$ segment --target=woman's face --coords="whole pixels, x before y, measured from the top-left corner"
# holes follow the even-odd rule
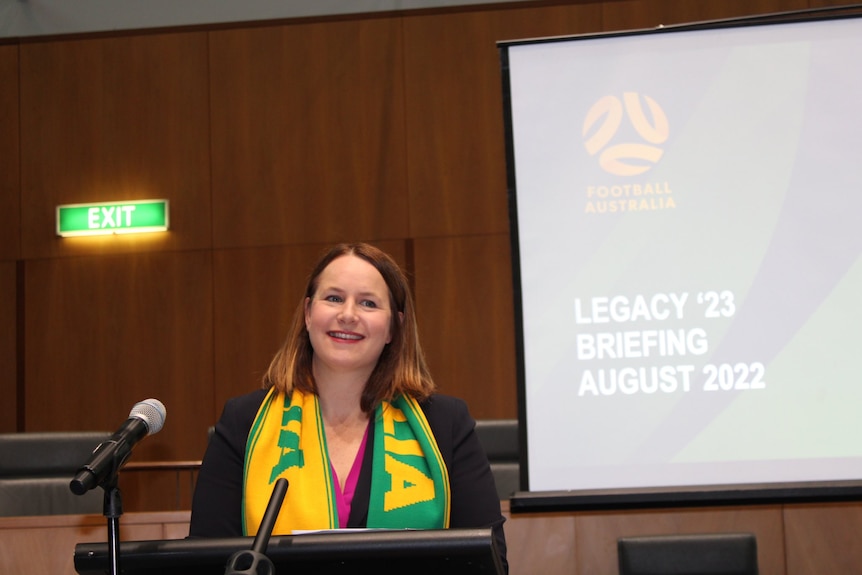
[[[346,254],[334,260],[319,275],[317,292],[306,301],[305,322],[314,352],[314,363],[316,374],[322,368],[333,372],[366,371],[365,377],[370,376],[386,344],[391,341],[390,326],[392,312],[390,308],[389,291],[383,277],[373,265],[358,257]]]

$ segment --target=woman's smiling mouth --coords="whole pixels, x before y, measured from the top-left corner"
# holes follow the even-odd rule
[[[351,333],[330,331],[326,333],[333,338],[346,341],[357,341],[363,339],[362,335]]]

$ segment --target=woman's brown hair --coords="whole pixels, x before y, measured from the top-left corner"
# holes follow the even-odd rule
[[[297,308],[285,342],[276,354],[263,378],[263,388],[273,387],[288,394],[294,389],[309,393],[317,393],[312,370],[313,351],[304,318],[306,298],[313,298],[319,286],[319,277],[326,267],[337,258],[345,256],[359,257],[374,266],[380,273],[388,287],[391,313],[391,342],[386,345],[362,393],[361,408],[369,413],[383,400],[390,401],[400,394],[410,395],[420,401],[434,393],[435,385],[426,364],[419,340],[413,300],[406,277],[392,257],[376,247],[363,243],[343,243],[335,246],[323,255],[309,276],[304,295]]]

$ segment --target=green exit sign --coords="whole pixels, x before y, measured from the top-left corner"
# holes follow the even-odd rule
[[[138,201],[64,205],[57,207],[57,234],[63,237],[130,233],[159,232],[168,230],[169,219],[168,200],[142,200]]]

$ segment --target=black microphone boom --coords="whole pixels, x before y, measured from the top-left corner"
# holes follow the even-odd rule
[[[154,434],[161,430],[165,422],[166,412],[164,405],[158,399],[147,399],[134,405],[128,419],[110,438],[96,447],[87,463],[79,469],[70,484],[71,492],[81,495],[115,477],[131,453],[133,446],[145,436]]]
[[[279,477],[276,481],[268,504],[254,540],[252,550],[258,553],[265,553],[272,533],[288,488],[288,480]]]
[[[253,543],[252,549],[238,551],[231,556],[228,561],[225,575],[275,575],[275,566],[265,553],[288,488],[288,481],[283,477],[276,480],[274,487]]]

